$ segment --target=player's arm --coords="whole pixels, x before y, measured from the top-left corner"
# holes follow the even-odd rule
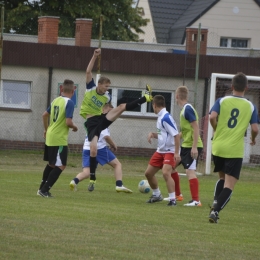
[[[106,141],[115,152],[117,150],[117,146],[116,145],[110,136],[106,136],[104,137]]]
[[[78,130],[77,126],[73,123],[72,117],[73,119],[74,108],[74,104],[72,100],[69,100],[66,106],[66,125],[70,128],[72,128],[72,131],[76,132]]]
[[[194,121],[189,124],[192,126],[193,130],[193,142],[192,146],[191,153],[192,158],[197,159],[198,154],[197,143],[198,145],[199,133],[199,129],[198,122],[196,121]]]
[[[42,116],[43,120],[44,130],[44,138],[46,138],[46,134],[49,123],[49,117],[50,115],[48,111],[45,111]]]
[[[151,140],[153,137],[154,139],[158,139],[158,134],[156,133],[150,132],[148,135],[148,141],[151,145],[152,141]]]
[[[101,53],[101,49],[96,49],[94,52],[92,57],[87,67],[86,72],[86,83],[88,84],[92,79],[92,70],[94,65],[97,58]]]
[[[249,144],[254,145],[256,144],[256,140],[255,139],[258,134],[258,124],[256,123],[252,124],[251,125],[251,143]]]
[[[217,125],[217,121],[218,113],[214,111],[212,111],[209,117],[210,121],[210,123],[214,131],[216,130]]]
[[[181,160],[180,155],[180,135],[178,134],[174,136],[175,148],[174,156],[176,164],[177,166],[180,161]]]

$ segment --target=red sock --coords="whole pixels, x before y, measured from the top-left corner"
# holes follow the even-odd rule
[[[174,172],[170,174],[172,175],[171,176],[175,183],[175,192],[176,196],[179,196],[181,194],[180,187],[180,181],[178,172]]]
[[[197,178],[194,178],[189,180],[190,190],[192,198],[192,200],[199,201],[199,183]]]

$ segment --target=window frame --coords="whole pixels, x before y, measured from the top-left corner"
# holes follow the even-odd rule
[[[1,81],[0,90],[0,108],[3,109],[17,109],[26,110],[31,109],[32,99],[32,83],[31,81],[15,80],[6,79],[2,79]],[[28,93],[27,91],[28,104],[12,104],[4,103],[4,82],[10,82],[15,84],[15,83],[19,84],[23,83],[28,84]]]
[[[140,112],[128,111],[124,111],[122,114],[122,116],[126,116],[145,117],[149,117],[153,118],[156,117],[155,113],[153,112],[146,112],[147,108],[147,103],[145,103],[141,105],[141,110]],[[140,91],[140,89],[136,89],[132,88],[130,89],[126,89],[122,87],[113,87],[111,88],[112,94],[111,93],[112,98],[112,102],[111,102],[114,107],[117,107],[118,95],[118,90],[125,90],[136,91]],[[156,92],[167,93],[171,94],[171,100],[170,98],[171,106],[170,104],[171,110],[172,111],[167,111],[171,114],[173,114],[174,107],[175,103],[175,90],[171,91],[163,90],[152,90]]]
[[[224,37],[220,37],[220,42],[219,46],[225,48],[242,48],[246,49],[249,48],[250,39],[244,38],[232,38]],[[237,47],[239,46],[232,47],[232,41],[235,41],[233,40],[238,41],[246,41],[246,43],[247,47]],[[227,46],[221,46],[221,42],[223,41],[226,40],[227,42]]]

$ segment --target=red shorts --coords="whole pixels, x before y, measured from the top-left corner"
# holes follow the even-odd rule
[[[151,158],[149,162],[150,165],[155,167],[162,168],[164,164],[168,164],[175,168],[175,164],[174,153],[161,153],[155,152]]]

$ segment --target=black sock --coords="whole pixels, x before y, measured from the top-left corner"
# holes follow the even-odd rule
[[[41,190],[41,189],[47,180],[49,176],[50,172],[55,168],[53,168],[47,164],[43,172],[43,174],[42,181],[40,185],[39,190]]]
[[[134,109],[142,104],[146,102],[146,98],[145,97],[141,97],[141,98],[135,100],[129,103],[126,103],[126,111],[130,111]]]
[[[56,167],[51,171],[47,180],[41,189],[42,192],[46,192],[50,190],[51,188],[55,183],[58,179],[62,171],[59,167]]]
[[[116,186],[121,187],[123,186],[123,184],[122,180],[117,180],[116,182]]]
[[[216,183],[214,193],[214,200],[217,200],[218,198],[218,197],[222,191],[224,187],[224,182],[226,182],[222,179],[219,179]]]
[[[90,180],[91,180],[95,181],[96,179],[95,173],[96,169],[96,157],[94,157],[90,156]]]
[[[77,178],[72,179],[74,180],[75,184],[78,184],[79,183],[79,179]]]
[[[224,188],[220,194],[219,195],[217,200],[217,204],[214,207],[214,211],[217,211],[218,212],[224,208],[225,206],[229,201],[232,194],[232,190],[228,188]]]

